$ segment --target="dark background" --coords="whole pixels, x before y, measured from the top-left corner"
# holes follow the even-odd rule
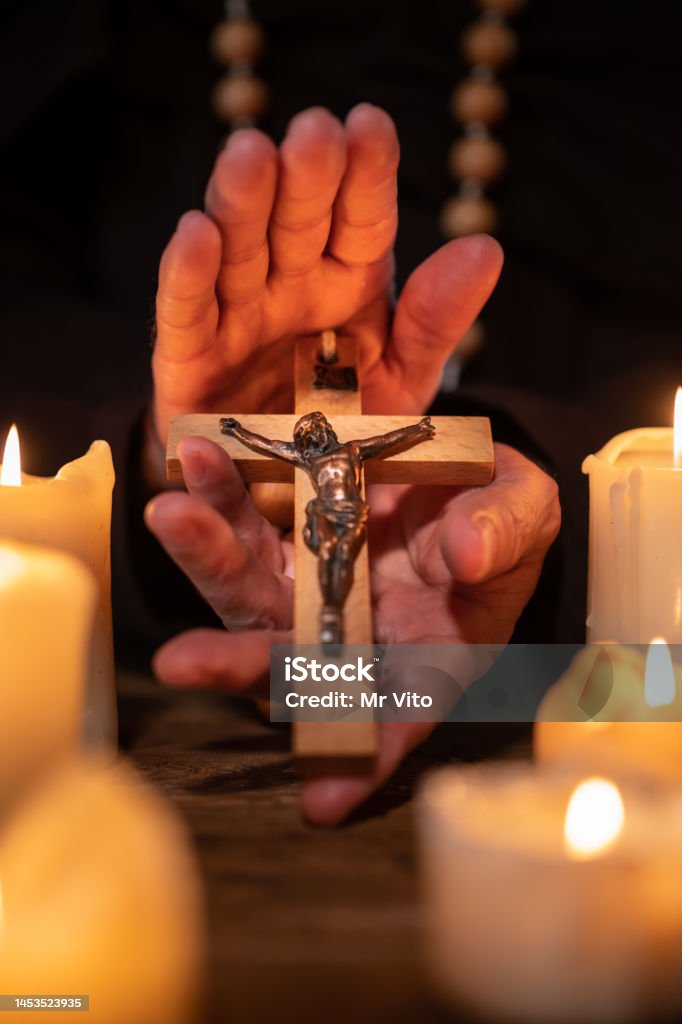
[[[202,205],[203,189],[225,131],[210,109],[210,92],[221,71],[208,54],[208,35],[223,13],[217,0],[61,0],[0,0],[0,433],[17,418],[29,472],[52,473],[99,435],[113,442],[118,474],[115,549],[117,620],[127,636],[160,636],[201,616],[198,605],[184,607],[171,623],[164,607],[153,608],[152,575],[134,526],[134,425],[149,391],[150,334],[158,259],[181,212]],[[461,398],[443,398],[437,411],[484,407],[493,413],[497,434],[540,457],[560,481],[566,526],[548,565],[542,591],[524,620],[522,638],[580,640],[583,632],[586,549],[586,487],[579,470],[582,457],[623,428],[671,422],[674,389],[682,380],[679,310],[682,156],[679,132],[682,8],[676,0],[642,2],[531,0],[515,23],[520,55],[503,79],[510,98],[509,114],[497,134],[508,150],[509,172],[494,194],[507,261],[500,285],[485,311],[486,344],[465,375]],[[268,53],[259,71],[270,89],[270,106],[261,126],[279,140],[291,115],[311,104],[323,104],[342,116],[361,99],[380,104],[395,117],[401,139],[399,280],[442,242],[437,225],[439,207],[454,188],[447,171],[447,151],[456,134],[447,99],[467,70],[459,54],[461,32],[479,13],[474,2],[255,0],[252,11],[268,36]]]

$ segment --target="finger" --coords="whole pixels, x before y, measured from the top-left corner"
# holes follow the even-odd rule
[[[327,244],[332,216],[332,208],[346,165],[346,149],[345,134],[341,123],[324,108],[313,108],[293,117],[280,148],[280,174],[277,194],[269,230],[271,264],[278,273],[292,275],[309,271],[320,258]]]
[[[399,160],[399,146],[394,123],[386,112],[377,107],[364,103],[355,107],[349,114],[346,120],[348,163],[338,197],[335,203],[328,252],[336,259],[351,265],[376,262],[387,256],[393,248],[398,221],[397,204],[397,172]]]
[[[269,694],[269,661],[271,644],[291,643],[291,633],[282,631],[250,631],[238,633],[228,633],[217,630],[200,629],[188,632],[174,638],[158,650],[153,660],[153,670],[161,681],[172,686],[216,687],[234,694],[268,698]]]
[[[274,199],[277,175],[277,155],[275,145],[264,134],[253,129],[243,129],[233,133],[216,162],[206,193],[206,210],[219,228],[223,247],[222,265],[218,280],[218,291],[223,300],[234,305],[250,301],[258,296],[265,287],[269,261],[267,237],[267,227]]]
[[[495,477],[490,486],[463,491],[451,504],[440,525],[440,545],[443,557],[452,575],[462,583],[480,583],[506,573],[530,555],[542,558],[558,533],[561,517],[557,486],[554,480],[518,452],[504,445],[495,445],[496,462]]]
[[[263,628],[289,628],[291,624],[293,580],[287,576],[272,571],[238,538],[235,532],[217,511],[190,494],[168,493],[153,499],[145,510],[146,523],[168,553],[230,629]]]
[[[434,728],[433,723],[383,723],[379,725],[379,751],[374,771],[368,776],[324,776],[303,781],[302,806],[304,816],[310,823],[327,827],[339,824],[357,807],[363,803],[390,778],[409,751],[423,741]]]
[[[190,211],[182,216],[161,260],[156,305],[156,323],[157,331],[154,358],[158,360],[183,361],[190,359],[208,349],[213,342],[218,320],[218,309],[215,291],[220,265],[221,242],[219,233],[213,223],[201,211]]]
[[[378,373],[373,379],[372,408],[381,411],[386,401],[399,389],[405,404],[403,411],[407,412],[410,398],[414,412],[421,411],[430,402],[438,389],[444,364],[485,303],[498,279],[503,260],[502,251],[497,242],[485,235],[477,235],[449,242],[421,264],[408,279],[396,307],[392,336],[384,355],[385,374]]]
[[[190,493],[215,509],[228,522],[239,539],[254,552],[275,572],[282,572],[284,568],[284,558],[279,535],[262,515],[256,510],[234,463],[227,453],[216,444],[202,437],[189,437],[179,441],[178,450],[184,480]]]

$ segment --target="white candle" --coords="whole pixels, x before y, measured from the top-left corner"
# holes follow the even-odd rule
[[[682,1012],[682,985],[678,968],[682,954],[682,796],[677,789],[623,787],[621,793],[602,783],[583,790],[571,801],[578,780],[524,766],[492,766],[439,772],[429,779],[418,799],[418,821],[428,940],[428,962],[432,978],[443,997],[490,1020],[532,1024],[632,1024]]]
[[[99,592],[88,693],[85,703],[85,730],[89,741],[96,745],[114,745],[116,740],[116,711],[111,606],[110,538],[111,502],[114,474],[110,448],[106,441],[95,441],[84,456],[63,466],[54,478],[35,477],[21,472],[18,449],[18,439],[15,434],[9,438],[0,474],[0,537],[12,538],[72,553],[91,570],[98,584]],[[41,624],[36,620],[36,636]]]
[[[663,638],[655,638],[646,656],[635,649],[617,645],[591,646],[580,651],[564,674],[548,692],[539,707],[534,728],[534,750],[540,764],[571,762],[585,768],[644,774],[682,781],[682,667],[673,665],[669,649]]]
[[[0,543],[0,807],[65,754],[72,753],[81,743],[83,710],[97,592],[92,574],[73,556],[43,548],[7,541]]]
[[[590,526],[587,636],[593,642],[647,643],[655,636],[663,635],[671,643],[682,642],[682,448],[682,401],[679,390],[675,405],[675,429],[655,428],[633,430],[615,437],[598,453],[587,458],[582,466],[590,481]]]
[[[90,1011],[60,1011],[55,1018],[77,1024],[86,1020],[95,1024],[182,1024],[194,1020],[200,977],[203,919],[197,870],[183,829],[165,803],[143,786],[130,768],[77,760],[65,763],[36,789],[5,823],[0,838],[0,994],[88,995]],[[46,1013],[21,1011],[7,1020],[43,1021]]]

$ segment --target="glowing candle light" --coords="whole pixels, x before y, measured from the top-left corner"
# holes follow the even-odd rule
[[[601,451],[585,460],[583,468],[590,480],[590,526],[587,636],[592,643],[648,644],[652,636],[664,635],[669,643],[682,643],[682,474],[682,389],[678,388],[674,406],[674,426],[670,428],[647,428],[628,431],[613,438]]]
[[[14,426],[8,435],[0,477],[0,536],[67,552],[79,558],[95,576],[99,590],[94,636],[94,646],[88,692],[83,701],[86,732],[91,743],[113,747],[116,735],[116,712],[111,611],[110,546],[111,497],[114,479],[110,447],[105,441],[95,441],[85,455],[63,466],[53,478],[41,478],[22,472],[18,432]]]
[[[534,732],[534,750],[536,758],[541,764],[569,763],[589,770],[622,772],[672,780],[682,780],[682,667],[673,665],[671,651],[663,637],[652,639],[645,655],[634,649],[615,645],[591,646],[581,651],[558,682],[549,690],[538,709]],[[599,705],[586,710],[582,698],[586,680],[597,673],[602,674],[594,688],[603,694]]]
[[[88,1020],[100,1024],[197,1024],[202,959],[203,910],[197,869],[184,828],[168,804],[142,784],[129,766],[77,758],[64,760],[8,812],[4,806],[0,846],[2,913],[0,920],[0,993],[88,995],[90,1010],[60,1008],[57,1019],[75,1024]],[[7,1020],[41,1021],[46,1012],[23,1010],[6,1014]]]
[[[591,778],[579,784],[571,795],[565,816],[564,835],[565,846],[571,856],[577,859],[582,859],[602,853],[613,843],[622,830],[624,821],[624,807],[618,788],[610,781],[600,778]]]
[[[82,725],[97,597],[96,581],[79,560],[65,553],[12,541],[0,541],[0,810],[9,799],[17,799],[20,793],[67,755],[72,753],[82,745]]]
[[[647,653],[645,669],[644,698],[648,706],[652,708],[669,706],[676,698],[676,684],[674,670],[670,650],[664,638],[659,637],[652,640]]]
[[[584,777],[510,763],[434,772],[423,787],[416,804],[429,974],[440,995],[455,1005],[458,1016],[516,1024],[637,1024],[645,1020],[678,1019],[682,1008],[682,988],[679,982],[679,952],[682,947],[682,795],[678,787],[654,786],[607,777]]]
[[[2,464],[0,471],[0,485],[7,486],[21,486],[21,463],[19,437],[17,427],[13,424],[8,434],[5,446]]]

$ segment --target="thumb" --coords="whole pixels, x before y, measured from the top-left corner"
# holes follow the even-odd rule
[[[526,558],[535,557],[540,563],[558,532],[561,519],[557,485],[552,478],[514,449],[499,444],[495,446],[496,463],[495,478],[489,486],[465,490],[451,504],[441,524],[440,541],[442,555],[453,577],[463,583],[474,584],[481,583],[508,572]]]
[[[485,235],[476,235],[449,242],[423,262],[410,276],[397,303],[391,340],[385,354],[386,370],[401,383],[402,389],[414,398],[414,411],[420,411],[428,405],[438,389],[444,364],[487,300],[497,282],[503,263],[502,249],[494,239]]]
[[[305,819],[311,824],[326,827],[338,825],[356,808],[365,801],[391,777],[407,754],[427,737],[434,727],[433,723],[386,722],[379,725],[379,750],[376,764],[372,773],[365,776],[320,776],[304,780],[302,791],[302,809]]]

